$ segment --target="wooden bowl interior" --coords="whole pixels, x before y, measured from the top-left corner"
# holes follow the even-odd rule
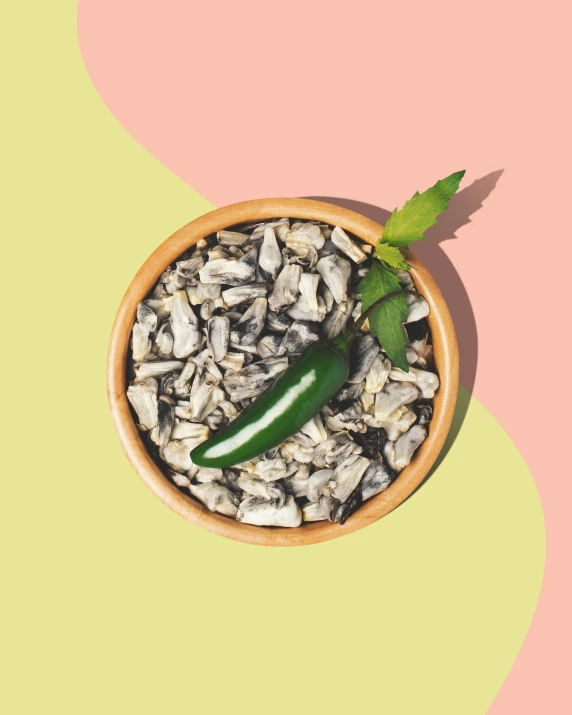
[[[405,468],[387,490],[367,501],[343,526],[327,521],[304,524],[299,528],[261,527],[248,525],[209,511],[194,498],[181,492],[161,471],[145,447],[133,418],[126,395],[126,372],[129,343],[138,303],[145,298],[163,271],[188,248],[212,233],[237,224],[283,217],[320,221],[341,227],[374,246],[384,229],[381,225],[355,212],[333,205],[313,200],[284,198],[253,200],[232,205],[211,212],[182,227],[156,249],[139,270],[124,295],[113,326],[108,355],[108,395],[113,419],[123,448],[136,472],[156,496],[174,511],[193,523],[228,538],[260,545],[289,546],[315,543],[339,537],[357,530],[382,517],[404,501],[424,479],[441,450],[452,421],[458,386],[458,348],[452,320],[445,302],[436,284],[424,266],[410,251],[406,258],[414,269],[411,274],[417,289],[430,304],[429,324],[433,340],[435,365],[440,379],[440,387],[434,398],[434,414],[427,437],[409,466]]]

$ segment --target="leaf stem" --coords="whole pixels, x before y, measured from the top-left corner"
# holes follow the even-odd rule
[[[329,342],[344,353],[347,353],[351,344],[359,332],[363,324],[374,311],[385,301],[398,296],[408,294],[415,295],[414,291],[407,289],[402,289],[385,295],[376,301],[364,311],[356,321],[353,326],[343,333]]]

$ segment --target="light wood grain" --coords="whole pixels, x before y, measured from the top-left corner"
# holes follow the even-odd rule
[[[342,526],[328,522],[313,522],[297,528],[258,527],[247,525],[209,511],[199,502],[184,494],[164,476],[146,449],[131,414],[126,394],[126,363],[131,331],[138,303],[145,298],[163,271],[188,248],[207,235],[235,224],[284,217],[321,221],[344,228],[373,246],[384,230],[381,225],[355,212],[327,203],[307,199],[277,198],[246,201],[215,210],[187,224],[162,243],[143,265],[129,286],[121,302],[112,330],[108,356],[107,379],[109,401],[112,415],[123,449],[136,472],[156,496],[174,511],[193,523],[228,538],[260,545],[291,546],[315,543],[339,537],[362,528],[384,516],[405,500],[424,479],[440,452],[450,427],[455,407],[458,386],[459,366],[457,340],[449,310],[435,282],[424,266],[410,251],[406,258],[415,270],[411,273],[417,289],[428,301],[431,311],[428,319],[433,338],[435,363],[441,385],[434,398],[434,415],[429,427],[429,434],[412,461],[386,491],[368,501]]]

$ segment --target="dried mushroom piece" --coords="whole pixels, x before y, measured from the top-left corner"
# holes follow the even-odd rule
[[[151,351],[152,345],[150,334],[156,330],[158,319],[157,315],[150,306],[144,303],[139,303],[137,310],[137,319],[133,327],[132,336],[132,352],[134,361],[141,361],[145,359]]]
[[[190,437],[171,441],[162,449],[161,455],[165,462],[174,470],[182,473],[191,470],[194,466],[190,457],[190,452],[199,444],[205,440],[201,437]]]
[[[233,344],[237,344],[243,346],[254,346],[264,326],[267,308],[267,298],[260,297],[255,299],[236,324],[232,326],[231,333],[231,340]]]
[[[409,464],[416,449],[420,446],[427,436],[427,431],[425,427],[418,424],[412,427],[395,442],[395,448],[393,458],[394,464],[398,469],[402,469]]]
[[[311,502],[318,502],[319,498],[324,492],[324,487],[326,487],[332,478],[334,473],[332,469],[321,469],[314,472],[309,476],[306,493],[307,498]]]
[[[176,358],[186,358],[197,350],[200,345],[200,336],[197,318],[188,302],[188,298],[185,290],[178,290],[173,295],[173,300],[171,308],[171,318],[170,322],[173,335],[173,353]]]
[[[378,355],[380,350],[379,344],[375,338],[369,334],[365,334],[358,337],[354,342],[351,349],[350,356],[353,366],[347,381],[351,383],[361,383],[366,377],[375,359]]]
[[[207,339],[209,348],[213,359],[215,363],[219,363],[224,359],[228,349],[230,334],[230,322],[228,318],[223,316],[215,316],[208,321],[207,326]]]
[[[282,260],[282,255],[276,239],[275,232],[272,227],[267,227],[264,231],[263,241],[259,251],[258,260],[258,273],[260,280],[270,282],[275,281],[281,268]]]
[[[357,486],[370,463],[368,459],[359,455],[354,454],[349,457],[339,464],[335,469],[329,483],[332,497],[336,498],[339,502],[344,503]]]
[[[144,430],[151,430],[157,425],[158,417],[158,402],[157,398],[158,384],[154,378],[151,377],[140,380],[129,387],[127,391],[127,396],[133,408],[137,414],[140,427]]]
[[[230,308],[253,300],[260,297],[265,297],[268,292],[268,285],[264,283],[254,283],[243,286],[240,286],[222,291],[221,296],[226,306]]]
[[[322,506],[318,502],[314,503],[310,502],[302,507],[302,517],[304,522],[310,522],[323,521],[327,518],[322,509]]]
[[[388,488],[394,479],[394,475],[382,461],[378,460],[376,461],[371,461],[361,481],[360,486],[362,502],[384,491]]]
[[[220,244],[224,246],[241,246],[249,240],[249,234],[239,232],[226,230],[221,231],[217,232],[217,239]]]
[[[318,295],[316,301],[317,308],[313,309],[308,305],[304,296],[300,294],[292,307],[288,308],[286,312],[288,316],[294,320],[298,320],[316,322],[322,322],[326,315],[326,307],[323,299]]]
[[[323,326],[323,334],[325,339],[329,340],[336,337],[344,331],[348,325],[348,321],[350,320],[355,300],[351,295],[345,303],[335,304],[325,318]]]
[[[232,402],[237,403],[247,398],[255,397],[262,393],[272,383],[276,377],[288,367],[288,362],[287,358],[269,358],[253,364],[243,369],[237,373],[233,372],[226,375],[222,383],[225,390]]]
[[[318,296],[317,291],[320,280],[320,276],[318,274],[308,273],[303,273],[300,278],[299,285],[299,291],[304,300],[308,310],[317,313],[321,310],[318,301]],[[326,306],[324,301],[324,315],[326,311]]]
[[[199,272],[200,280],[204,283],[215,283],[233,286],[241,286],[253,281],[255,277],[255,273],[256,263],[251,254],[247,254],[239,259],[233,258],[216,258],[208,262]]]
[[[286,332],[280,343],[277,355],[297,355],[312,342],[319,340],[320,336],[319,327],[314,323],[301,320],[295,320]]]
[[[330,290],[337,304],[341,304],[347,301],[349,283],[352,271],[350,263],[336,254],[332,254],[319,260],[316,267],[322,278]]]
[[[134,367],[138,382],[148,377],[157,377],[172,372],[178,372],[183,370],[185,363],[178,361],[171,360],[167,361],[158,361],[144,362]]]
[[[353,242],[341,227],[335,227],[332,232],[331,237],[331,242],[357,264],[361,263],[367,259],[367,256],[361,248],[357,244]]]
[[[217,512],[230,517],[237,517],[239,500],[233,493],[221,485],[215,482],[208,482],[206,483],[191,484],[189,488],[192,494],[204,504],[210,511]]]
[[[302,273],[302,267],[295,264],[288,264],[283,268],[275,282],[274,287],[268,299],[268,306],[272,312],[280,312],[290,305],[296,302],[300,280]]]
[[[300,509],[293,496],[287,495],[283,504],[280,508],[275,502],[262,501],[255,497],[251,496],[241,502],[236,517],[238,521],[243,523],[261,526],[299,527],[302,521],[302,515]]]
[[[380,421],[385,419],[393,412],[403,405],[411,403],[419,397],[419,391],[412,383],[397,382],[389,381],[384,387],[382,391],[376,394],[375,403],[375,418]]]

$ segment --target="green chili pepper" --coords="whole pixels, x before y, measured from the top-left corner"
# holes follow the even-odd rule
[[[259,456],[278,446],[298,431],[321,410],[346,381],[349,371],[349,349],[362,324],[378,305],[385,300],[409,291],[398,291],[385,296],[368,308],[348,331],[328,342],[317,341],[309,345],[292,365],[261,395],[257,398],[231,423],[217,435],[201,444],[191,452],[191,459],[196,466],[219,468],[231,467]]]

